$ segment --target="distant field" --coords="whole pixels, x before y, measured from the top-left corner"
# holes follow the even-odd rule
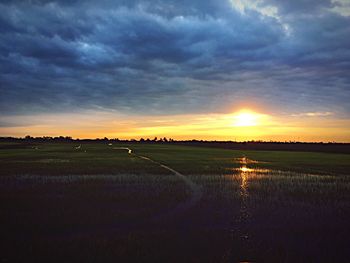
[[[22,262],[30,260],[41,260],[53,262],[104,262],[237,262],[241,261],[272,262],[324,262],[345,261],[350,257],[348,246],[350,242],[350,155],[323,153],[268,151],[244,151],[158,144],[56,143],[20,144],[12,143],[0,143],[0,192],[1,208],[0,227],[3,252],[0,257],[0,262]],[[132,155],[127,150],[122,148],[132,148]]]
[[[317,153],[309,152],[259,151],[244,151],[171,145],[161,144],[157,145],[141,144],[116,144],[109,146],[105,143],[82,144],[80,148],[76,149],[80,144],[76,143],[62,143],[14,144],[0,143],[0,155],[1,175],[26,174],[60,175],[83,174],[122,174],[126,173],[139,174],[163,174],[169,172],[156,165],[135,156],[125,154],[125,150],[117,150],[113,148],[130,147],[137,154],[148,156],[155,160],[168,165],[185,174],[228,174],[233,172],[229,169],[240,167],[234,159],[244,156],[250,159],[262,162],[259,166],[273,169],[288,170],[310,173],[333,174],[350,174],[350,154]]]

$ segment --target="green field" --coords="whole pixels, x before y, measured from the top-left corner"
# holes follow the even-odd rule
[[[212,262],[264,261],[283,262],[332,262],[349,258],[348,246],[350,239],[350,155],[303,152],[261,151],[242,151],[160,144],[52,143],[24,144],[2,143],[0,147],[0,198],[2,202],[0,225],[3,252],[0,262],[22,262],[28,259],[38,259],[49,261],[94,262]],[[120,147],[132,148],[132,155]]]
[[[250,165],[263,168],[321,174],[344,175],[350,174],[350,154],[338,154],[303,152],[263,151],[244,151],[169,145],[135,144],[117,144],[110,146],[100,143],[82,144],[80,149],[75,149],[80,143],[43,143],[38,145],[14,144],[8,144],[2,143],[0,147],[0,155],[1,175],[30,174],[54,175],[103,174],[123,174],[127,173],[138,174],[163,174],[168,172],[157,165],[128,154],[124,150],[112,149],[119,147],[130,147],[134,153],[146,156],[167,165],[184,174],[229,174],[233,172],[229,169],[240,167],[235,159],[245,156],[250,159],[255,160],[262,163]]]

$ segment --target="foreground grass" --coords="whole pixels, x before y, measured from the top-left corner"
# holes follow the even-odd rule
[[[161,175],[144,175],[130,175],[98,176],[13,176],[0,178],[0,200],[7,200],[2,206],[1,226],[13,227],[12,231],[20,231],[31,225],[31,231],[43,229],[54,229],[59,230],[85,227],[96,228],[100,225],[117,225],[121,223],[129,223],[136,220],[143,220],[163,211],[167,211],[186,199],[189,193],[185,185],[174,176]],[[14,219],[13,214],[18,214]]]
[[[128,145],[84,144],[77,150],[75,144],[56,143],[31,145],[0,145],[0,200],[2,200],[0,223],[3,252],[0,259],[5,262],[24,262],[31,258],[51,262],[237,262],[243,261],[264,262],[325,262],[346,261],[350,256],[348,245],[350,241],[350,176],[350,155],[314,153],[245,151],[200,148],[162,144],[158,145],[132,144]],[[149,157],[186,175],[202,189],[202,198],[198,204],[184,213],[154,224],[147,222],[148,218],[173,208],[192,194],[183,182],[155,163],[140,159],[136,155],[140,155]],[[258,162],[246,164],[250,168],[272,169],[267,171],[247,171],[235,169],[243,165],[236,159],[244,156]],[[136,154],[131,156],[124,150],[117,150],[112,147],[131,147]]]

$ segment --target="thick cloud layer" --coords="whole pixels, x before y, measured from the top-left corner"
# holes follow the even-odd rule
[[[59,1],[39,0],[35,1],[2,1],[0,17],[0,109],[3,115],[93,109],[146,114],[165,114],[192,112],[226,112],[236,104],[246,101],[251,101],[287,112],[320,111],[339,112],[346,115],[350,112],[350,20],[347,1],[315,0],[259,0],[235,0],[186,1],[182,0],[154,1],[108,1]]]

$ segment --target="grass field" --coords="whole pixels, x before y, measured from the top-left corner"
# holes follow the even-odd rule
[[[13,144],[2,143],[0,147],[0,155],[1,175],[30,174],[56,175],[99,174],[122,174],[126,173],[137,174],[163,174],[168,172],[154,164],[134,156],[128,156],[125,150],[114,148],[123,147],[129,147],[133,149],[134,153],[147,156],[155,160],[168,165],[184,174],[231,174],[231,168],[236,168],[241,165],[234,160],[243,156],[253,160],[259,161],[258,166],[262,168],[322,174],[347,175],[350,170],[350,154],[338,154],[303,152],[263,151],[243,151],[208,148],[176,146],[172,145],[132,144],[117,144],[110,146],[100,143],[82,144],[80,149],[75,149],[81,144],[65,143],[44,143],[39,145]]]
[[[350,256],[348,248],[350,241],[350,155],[304,152],[242,151],[158,144],[151,144],[57,143],[26,144],[2,143],[0,147],[0,194],[2,215],[0,221],[2,248],[0,262],[25,262],[31,260],[41,261],[74,262],[237,262],[241,261],[274,262],[323,262],[346,261]],[[165,165],[181,174],[176,174],[160,165]],[[120,147],[132,148],[132,155]],[[192,184],[198,188],[195,193]],[[149,157],[151,161],[140,157]]]

